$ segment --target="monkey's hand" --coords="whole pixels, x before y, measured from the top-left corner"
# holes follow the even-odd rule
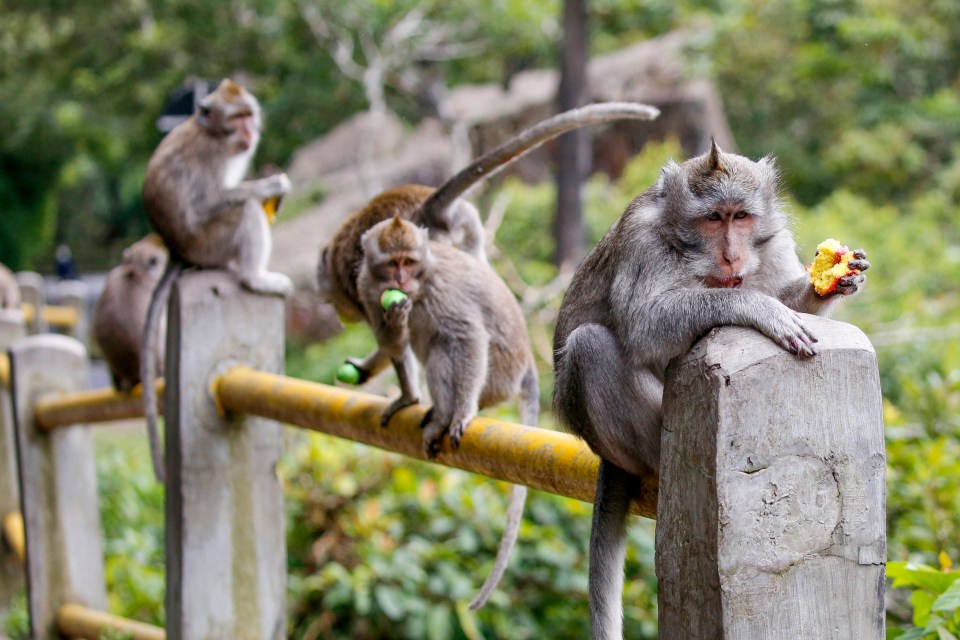
[[[817,294],[823,297],[831,297],[835,295],[849,295],[856,292],[865,281],[862,271],[869,268],[865,252],[861,250],[851,251],[834,239],[828,239],[818,245],[817,254],[812,264],[807,268],[810,274],[810,282]]]
[[[788,352],[803,357],[811,357],[820,353],[814,344],[819,341],[816,337],[805,325],[799,313],[795,312],[779,302],[771,298],[771,305],[758,310],[754,327]]]
[[[866,276],[862,274],[870,267],[870,263],[866,260],[866,253],[862,248],[851,252],[853,256],[848,263],[849,267],[853,272],[838,279],[834,291],[830,294],[835,295],[846,296],[854,294],[863,286],[866,281]]]
[[[418,398],[402,395],[395,400],[386,408],[381,416],[381,427],[384,428],[388,426],[389,422],[393,415],[402,409],[417,403],[419,400]]]

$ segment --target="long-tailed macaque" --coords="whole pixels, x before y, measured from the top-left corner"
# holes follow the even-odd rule
[[[20,289],[15,276],[6,266],[0,264],[0,309],[10,309],[19,311],[21,307],[21,298]]]
[[[539,412],[538,381],[522,312],[510,289],[487,264],[466,253],[442,243],[429,240],[427,231],[398,216],[378,223],[362,236],[363,259],[358,276],[360,301],[377,337],[379,356],[393,362],[400,380],[401,396],[383,413],[382,424],[386,426],[394,412],[419,400],[416,368],[410,349],[424,367],[433,405],[422,421],[425,454],[434,458],[441,450],[444,436],[449,434],[450,446],[456,450],[467,426],[478,410],[519,396],[522,423],[535,426]],[[509,503],[507,523],[491,573],[470,606],[474,610],[483,605],[502,576],[518,532],[526,494],[525,486],[514,485]],[[382,295],[391,288],[403,291],[407,297],[383,310]]]
[[[141,382],[141,351],[144,325],[151,296],[166,266],[168,258],[166,249],[157,235],[150,235],[125,249],[120,263],[108,273],[103,290],[95,305],[92,323],[93,336],[110,371],[114,388],[122,392],[128,392]],[[163,341],[159,339],[154,346],[156,367],[150,375],[162,375],[163,365]]]
[[[437,189],[419,185],[406,185],[385,191],[348,217],[322,250],[318,268],[319,291],[346,321],[369,320],[360,301],[357,285],[358,270],[362,259],[360,239],[365,232],[379,222],[398,215],[426,228],[432,239],[454,246],[485,262],[485,236],[479,214],[472,204],[459,198],[472,186],[543,143],[567,131],[584,126],[621,119],[652,120],[659,113],[654,107],[633,103],[597,103],[556,115],[524,131],[478,159],[449,179]],[[359,372],[361,383],[383,370],[390,363],[373,355],[361,360],[350,359]]]
[[[756,161],[721,151],[715,143],[709,152],[678,165],[671,162],[664,167],[658,182],[637,197],[579,267],[561,305],[555,335],[555,386],[553,404],[558,417],[601,457],[590,547],[590,606],[593,639],[611,640],[622,637],[622,599],[626,517],[635,475],[658,473],[664,372],[671,359],[686,352],[698,338],[719,325],[751,326],[788,351],[804,358],[817,355],[816,339],[797,312],[823,314],[838,298],[855,293],[866,280],[862,274],[845,276],[832,296],[817,296],[796,254],[796,247],[779,200],[779,176],[771,158]],[[864,272],[870,265],[860,250],[850,267]]]
[[[168,248],[170,255],[169,263],[152,297],[144,329],[141,365],[144,401],[155,471],[161,480],[163,472],[156,426],[156,397],[154,386],[148,383],[155,368],[151,346],[160,310],[165,303],[172,284],[186,266],[229,269],[237,274],[242,285],[254,292],[287,296],[293,289],[290,279],[283,274],[266,271],[271,249],[271,239],[264,202],[287,195],[291,186],[285,173],[243,182],[259,141],[262,126],[260,106],[255,97],[237,83],[225,78],[215,90],[204,98],[193,115],[175,128],[161,141],[149,161],[143,187],[144,204],[151,223]]]

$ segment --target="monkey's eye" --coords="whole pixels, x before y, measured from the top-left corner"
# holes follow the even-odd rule
[[[199,108],[199,112],[202,117],[209,117],[211,110],[209,106],[204,105],[200,105]]]
[[[148,265],[149,267],[153,267],[157,265],[158,263],[158,258],[155,256],[151,256],[148,261]]]
[[[401,266],[404,267],[413,267],[417,265],[418,261],[414,259],[408,258],[404,258],[401,262]]]
[[[721,220],[722,216],[721,215],[718,211],[712,211],[707,217],[708,222],[709,221],[717,221]]]
[[[735,213],[733,217],[736,219],[742,219],[746,218],[749,215],[747,211],[741,210]]]

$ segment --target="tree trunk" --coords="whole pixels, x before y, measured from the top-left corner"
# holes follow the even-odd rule
[[[555,262],[561,269],[574,267],[583,255],[585,240],[585,234],[582,216],[581,186],[589,170],[590,160],[590,137],[588,129],[582,127],[564,135],[558,139],[557,206],[554,224],[554,235],[556,248]],[[559,110],[564,111],[587,104],[589,97],[586,72],[588,53],[588,35],[587,0],[564,0],[564,30],[561,54],[561,75],[558,96]]]

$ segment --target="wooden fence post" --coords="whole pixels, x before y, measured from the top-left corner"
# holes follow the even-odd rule
[[[198,271],[185,273],[174,288],[169,309],[165,398],[167,491],[166,495],[167,637],[171,640],[280,640],[285,637],[286,552],[285,548],[283,498],[276,470],[282,446],[282,429],[280,423],[251,416],[220,416],[211,390],[218,375],[234,365],[245,364],[266,372],[283,372],[284,310],[282,298],[253,294],[240,288],[233,276],[222,271]]]
[[[10,348],[13,399],[19,460],[19,474],[27,547],[27,580],[32,639],[60,638],[55,629],[55,616],[60,606],[69,602],[101,610],[107,609],[101,530],[91,433],[88,426],[61,427],[49,432],[38,429],[33,420],[33,404],[41,394],[73,392],[86,388],[88,359],[85,349],[76,339],[54,334],[42,334],[24,338]]]
[[[76,321],[66,333],[85,344],[88,336],[88,316],[86,307],[88,287],[82,280],[64,280],[58,284],[59,304],[76,312]]]
[[[881,640],[884,636],[885,523],[885,456],[880,387],[875,353],[866,337],[854,326],[806,315],[806,320],[819,339],[820,356],[810,359],[795,358],[752,330],[731,327],[714,330],[668,370],[664,402],[664,429],[656,542],[660,639],[795,640],[799,637],[820,640]]]
[[[13,417],[12,398],[10,391],[9,369],[6,352],[12,344],[26,335],[26,329],[22,314],[17,310],[0,310],[0,360],[7,362],[5,366],[6,375],[0,373],[0,523],[10,514],[20,514],[20,503],[17,468],[18,468]],[[8,609],[12,595],[24,585],[24,567],[20,558],[0,542],[0,620],[4,617]]]
[[[33,315],[28,321],[28,329],[30,334],[45,333],[49,328],[43,316],[43,308],[46,303],[46,285],[42,274],[30,271],[16,272],[15,276],[21,291],[22,302],[33,306]]]

